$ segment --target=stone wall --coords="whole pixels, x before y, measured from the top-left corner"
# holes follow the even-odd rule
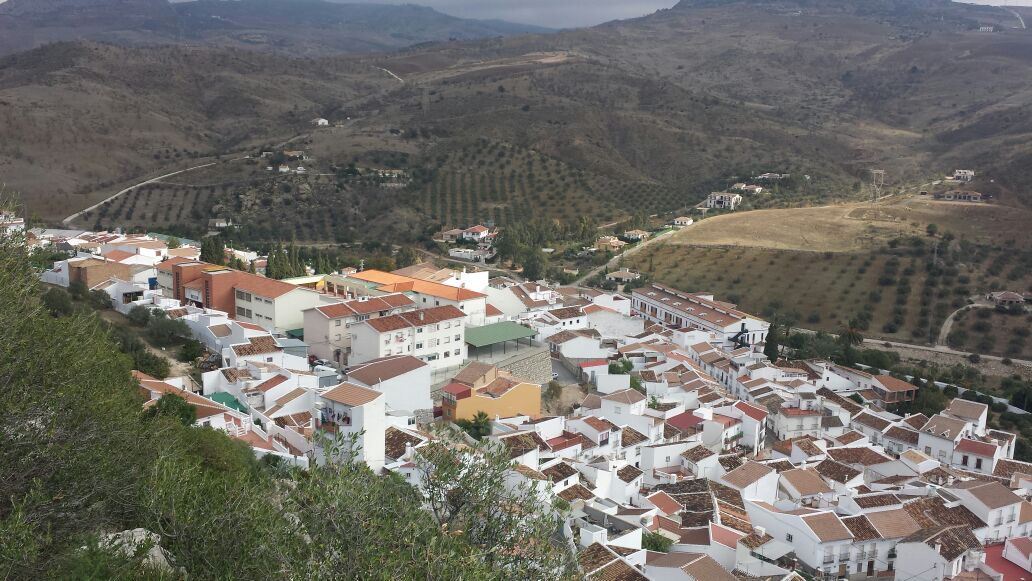
[[[551,359],[547,349],[539,347],[535,348],[523,349],[514,356],[497,363],[499,370],[511,372],[515,378],[529,382],[544,385],[551,381],[552,375]]]

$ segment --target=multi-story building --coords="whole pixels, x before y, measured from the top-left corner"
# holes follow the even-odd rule
[[[478,412],[483,412],[492,417],[509,417],[523,415],[534,417],[540,415],[541,386],[513,378],[511,374],[500,371],[494,366],[473,363],[454,377],[453,382],[443,388],[442,401],[443,418],[448,421],[454,421],[473,418]]]
[[[410,311],[372,319],[352,326],[351,354],[349,364],[356,364],[393,355],[410,355],[428,363],[434,369],[441,369],[460,365],[466,359],[467,349],[464,337],[465,313],[453,304]]]
[[[686,293],[658,284],[653,284],[649,286],[634,290],[632,294],[632,315],[641,317],[653,322],[677,329],[687,328],[708,331],[716,335],[721,342],[721,346],[750,346],[765,342],[769,327],[769,323],[737,309],[734,304],[714,300],[712,295]]]
[[[304,340],[309,345],[309,353],[321,359],[332,361],[339,365],[346,365],[351,352],[352,334],[352,326],[374,318],[387,316],[414,309],[415,301],[401,293],[374,297],[364,296],[332,304],[313,307],[305,310],[303,315],[304,325]]]
[[[183,304],[212,309],[227,313],[236,320],[255,324],[271,331],[283,332],[304,327],[303,311],[326,303],[332,298],[309,289],[284,282],[217,265],[180,258],[174,258],[157,265],[157,284],[165,296],[180,300]]]
[[[321,393],[315,405],[317,412],[317,429],[332,438],[338,435],[354,438],[353,447],[347,451],[357,454],[356,460],[364,462],[375,472],[379,473],[385,462],[385,443],[386,421],[385,398],[383,393],[346,382],[340,384]],[[326,460],[324,450],[317,446],[316,450],[321,462]]]
[[[486,325],[487,295],[460,286],[456,286],[375,270],[366,270],[343,276],[326,276],[325,283],[328,289],[332,289],[334,293],[351,297],[370,296],[381,296],[387,294],[403,293],[412,298],[418,309],[451,305],[463,312],[467,324],[477,326]]]

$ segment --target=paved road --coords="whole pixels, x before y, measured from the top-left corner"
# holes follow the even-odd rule
[[[580,286],[586,281],[596,276],[607,268],[611,269],[617,266],[622,258],[626,258],[639,252],[646,247],[662,239],[664,240],[678,230],[674,229],[663,233],[657,236],[652,237],[628,250],[615,256],[606,263],[591,270],[573,282],[572,286]]]

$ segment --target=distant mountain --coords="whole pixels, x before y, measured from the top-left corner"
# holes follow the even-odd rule
[[[165,0],[8,0],[0,6],[0,55],[34,48],[47,43],[72,40],[95,40],[130,45],[197,43],[287,52],[296,55],[328,55],[343,52],[363,52],[396,49],[427,42],[485,38],[542,31],[537,27],[501,22],[460,19],[422,6],[332,3],[319,0],[200,0],[170,4]]]

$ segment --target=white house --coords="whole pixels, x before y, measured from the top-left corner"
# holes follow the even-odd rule
[[[417,410],[430,410],[433,406],[431,398],[431,367],[423,361],[410,355],[395,355],[373,360],[350,367],[347,373],[348,381],[360,386],[371,388],[384,394],[387,410],[413,412]]]
[[[769,327],[769,323],[736,309],[736,305],[715,300],[712,295],[684,293],[663,285],[653,283],[647,287],[635,289],[632,294],[632,314],[652,322],[677,329],[688,328],[706,331],[716,334],[721,343],[725,345],[756,345],[765,341]]]
[[[467,348],[464,338],[464,325],[465,313],[453,305],[449,305],[405,312],[369,320],[353,326],[352,353],[349,361],[352,365],[394,355],[410,355],[428,363],[432,369],[442,369],[460,365],[467,357]]]
[[[318,429],[329,437],[339,436],[356,438],[354,447],[351,451],[357,453],[357,459],[366,463],[373,471],[378,473],[385,463],[385,398],[383,394],[374,390],[345,382],[325,391],[320,395],[316,404]],[[325,461],[326,450],[317,447],[319,461]]]
[[[734,210],[742,201],[742,196],[738,194],[726,192],[715,192],[708,195],[704,203],[705,207],[715,209],[725,209]]]
[[[308,344],[310,353],[321,359],[332,361],[340,365],[346,364],[351,353],[352,326],[373,318],[387,316],[414,309],[415,305],[414,301],[405,295],[399,293],[372,297],[364,296],[332,304],[322,305],[307,309],[303,312],[304,330],[304,340]]]

